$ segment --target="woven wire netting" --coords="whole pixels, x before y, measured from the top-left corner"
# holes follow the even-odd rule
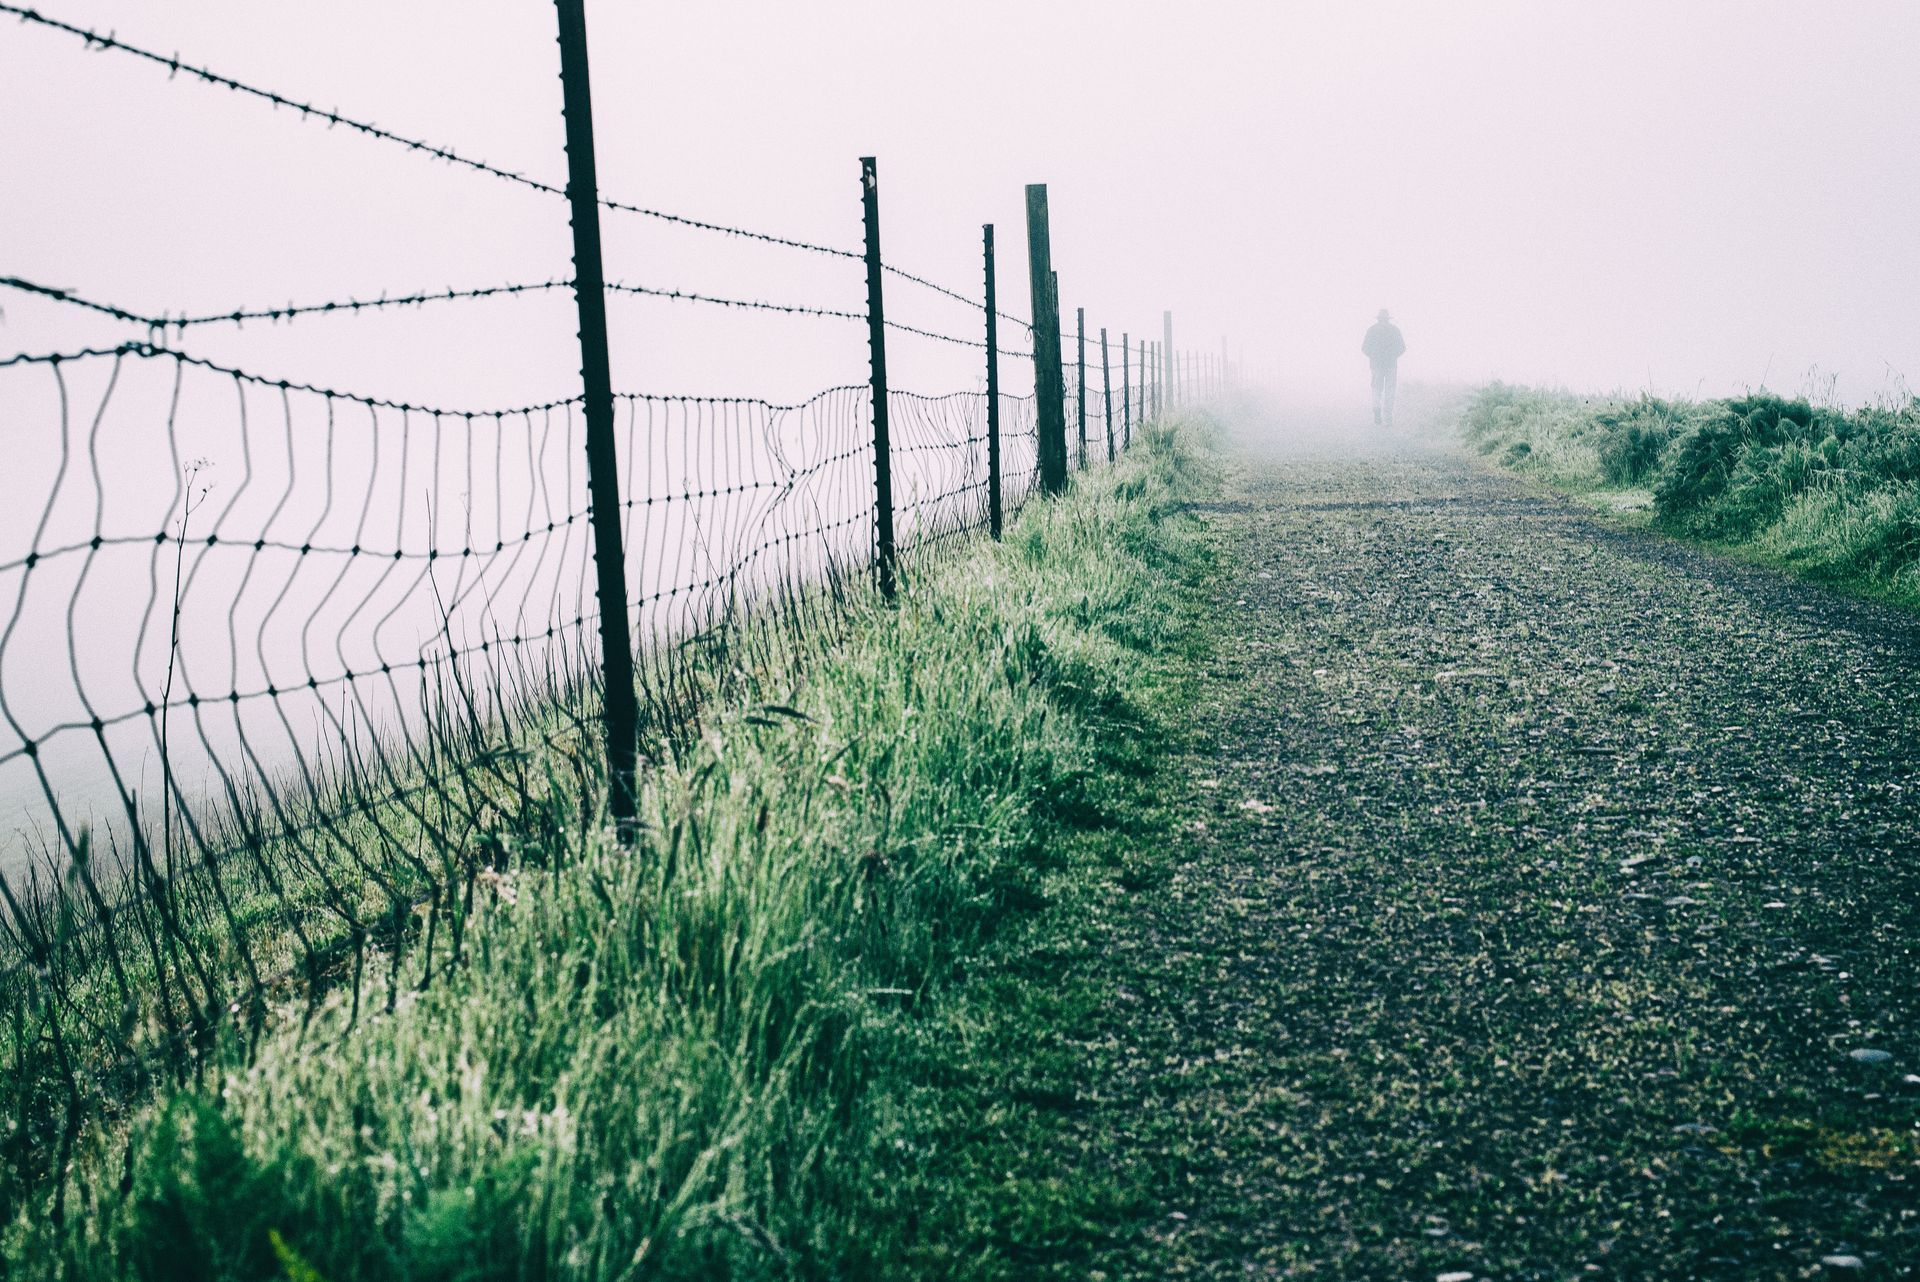
[[[222,1038],[251,1038],[277,1001],[359,1000],[366,966],[403,967],[422,986],[457,962],[476,886],[531,850],[566,851],[599,821],[599,626],[581,397],[479,411],[341,391],[219,362],[192,348],[201,334],[564,294],[572,279],[159,313],[7,275],[0,289],[131,332],[114,343],[0,357],[0,401],[12,434],[0,526],[0,928],[0,992],[10,1032],[0,1076],[21,1120],[0,1137],[0,1207],[63,1162],[79,1117],[114,1113],[155,1076],[195,1072]],[[613,405],[624,563],[647,760],[673,753],[708,691],[702,655],[754,619],[827,644],[848,592],[869,592],[875,533],[874,391],[867,382],[843,382],[796,401],[618,392]],[[990,513],[986,309],[970,295],[888,263],[887,281],[944,309],[884,321],[889,343],[926,345],[966,364],[962,391],[888,390],[895,536],[911,564],[986,528]],[[41,29],[549,199],[564,219],[564,188],[3,3],[24,27]],[[1143,358],[1081,367],[1067,335],[1064,418],[1074,461],[1101,462],[1147,418],[1152,395]],[[1038,489],[1039,420],[1027,323],[998,312],[1000,494],[1009,520]],[[869,316],[836,300],[768,302],[731,293],[616,282],[607,292],[636,306],[692,307],[792,326],[840,325],[848,355],[862,355]],[[858,252],[603,199],[605,213],[825,261],[857,283]]]

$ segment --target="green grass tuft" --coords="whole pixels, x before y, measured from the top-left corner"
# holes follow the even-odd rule
[[[1460,429],[1467,442],[1503,466],[1575,493],[1601,498],[1650,492],[1652,521],[1670,533],[1733,550],[1831,585],[1913,607],[1920,606],[1920,404],[1848,411],[1765,394],[1698,402],[1589,398],[1496,384],[1480,390],[1466,408]]]

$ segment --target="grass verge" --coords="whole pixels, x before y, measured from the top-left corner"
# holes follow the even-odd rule
[[[1594,500],[1618,512],[1640,515],[1665,532],[1707,543],[1842,589],[1920,608],[1920,404],[1847,411],[1764,394],[1699,402],[1587,397],[1495,384],[1480,390],[1468,404],[1459,428],[1467,442],[1504,467]]]
[[[461,968],[422,991],[372,964],[361,1000],[277,1011],[250,1057],[231,1049],[199,1088],[167,1093],[124,1128],[88,1133],[58,1185],[27,1201],[5,1232],[6,1274],[19,1277],[406,1279],[994,1275],[1032,1251],[1071,1252],[1129,1196],[1124,1188],[1039,1179],[1031,1189],[993,1179],[1024,1103],[995,1083],[999,1053],[1083,994],[1046,983],[1046,952],[1095,885],[1142,876],[1158,823],[1151,779],[1201,613],[1190,586],[1206,556],[1177,510],[1206,480],[1190,436],[1164,431],[1058,503],[1032,505],[1002,545],[979,543],[912,576],[895,608],[856,605],[839,646],[795,669],[770,635],[730,648],[764,667],[727,678],[735,698],[708,718],[700,742],[647,781],[642,836],[627,850],[590,824],[504,844],[478,882]]]

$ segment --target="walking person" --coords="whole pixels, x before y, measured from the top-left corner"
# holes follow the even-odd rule
[[[1405,343],[1400,330],[1393,324],[1388,309],[1382,308],[1378,313],[1375,323],[1367,330],[1361,349],[1370,362],[1371,370],[1374,423],[1392,426],[1397,377],[1397,360],[1405,352]]]

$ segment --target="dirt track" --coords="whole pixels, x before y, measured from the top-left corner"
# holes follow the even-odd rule
[[[1110,918],[1091,948],[1122,996],[1084,1051],[1101,1102],[1073,1120],[1078,1161],[1143,1163],[1157,1179],[1150,1229],[1117,1237],[1100,1268],[1109,1277],[1570,1278],[1909,1276],[1920,1267],[1920,939],[1920,633],[1915,620],[1611,524],[1436,448],[1256,449],[1209,518],[1230,561],[1219,604],[1227,650],[1197,714],[1213,743],[1195,764],[1199,815],[1178,873]]]

